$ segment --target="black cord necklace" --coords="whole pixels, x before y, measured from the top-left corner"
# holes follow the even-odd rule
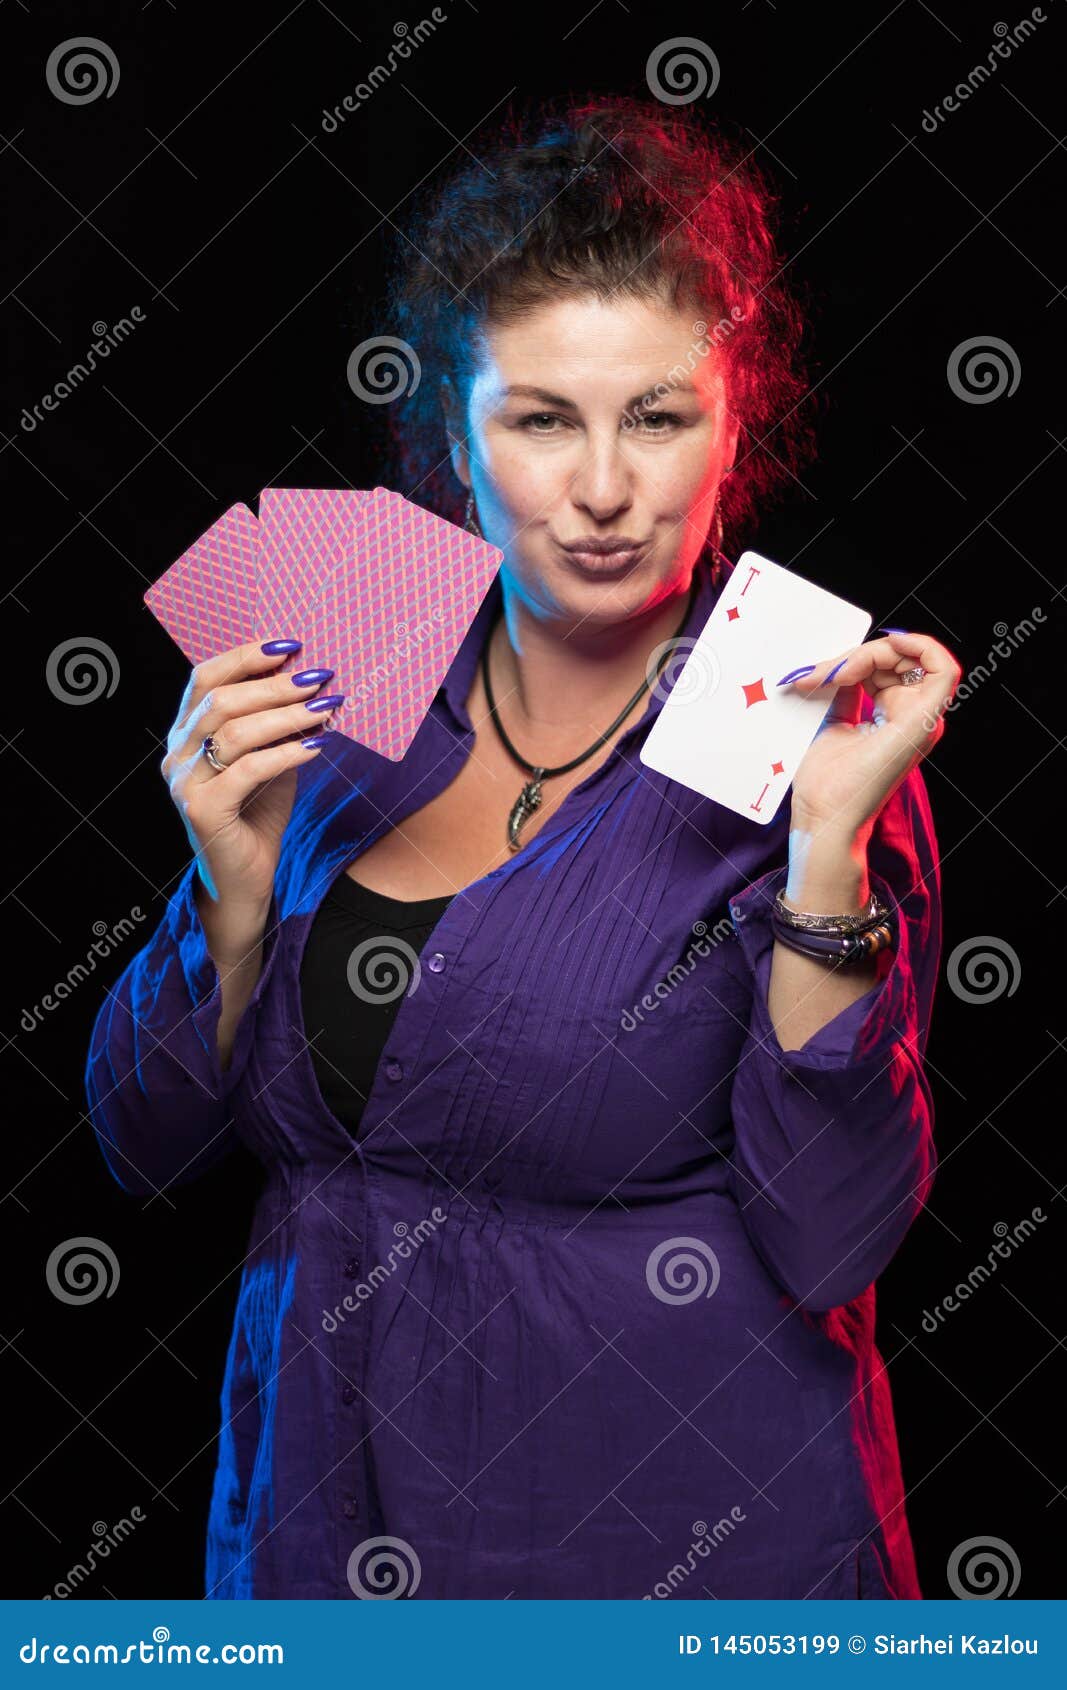
[[[586,751],[563,765],[552,768],[532,764],[518,752],[507,735],[499,718],[490,682],[488,656],[490,638],[486,639],[481,658],[482,677],[490,714],[500,739],[511,757],[532,776],[524,786],[510,811],[507,828],[507,841],[512,852],[520,849],[519,831],[542,802],[542,780],[567,773],[585,761],[610,738],[652,683],[672,653],[674,640],[678,639],[688,620],[696,588],[695,578],[689,592],[685,615],[658,662],[653,676],[648,675],[615,720]]]

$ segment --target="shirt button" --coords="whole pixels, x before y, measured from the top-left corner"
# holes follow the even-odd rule
[[[355,1498],[350,1497],[345,1499],[342,1505],[342,1512],[346,1518],[353,1519],[358,1516],[358,1504]]]
[[[428,960],[427,966],[431,972],[438,973],[442,971],[445,965],[445,957],[443,953],[437,952],[432,955]]]
[[[358,1276],[359,1268],[359,1258],[355,1257],[351,1257],[344,1264],[343,1271],[346,1277],[355,1278]]]
[[[347,1382],[343,1387],[341,1392],[342,1400],[345,1404],[351,1404],[355,1399],[357,1395],[356,1388]]]
[[[401,1064],[394,1059],[389,1059],[385,1065],[385,1074],[388,1079],[395,1082],[401,1079],[403,1075],[403,1069]]]

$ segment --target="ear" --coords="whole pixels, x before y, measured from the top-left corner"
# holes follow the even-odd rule
[[[453,471],[468,492],[471,487],[470,460],[465,441],[464,418],[456,389],[450,377],[446,375],[441,378],[439,391],[441,407],[448,439],[450,460]]]

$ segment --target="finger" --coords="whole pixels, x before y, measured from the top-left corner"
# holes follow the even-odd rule
[[[206,691],[190,714],[173,728],[169,740],[170,753],[181,760],[197,752],[206,734],[218,735],[223,726],[236,718],[257,712],[280,708],[300,699],[310,700],[332,677],[332,670],[314,669],[260,679],[249,679],[240,683],[219,685]]]
[[[310,746],[298,739],[252,751],[221,773],[216,773],[209,782],[195,789],[186,808],[186,814],[197,835],[207,841],[238,816],[241,807],[257,789],[294,767],[298,767],[318,756],[323,746]]]
[[[236,717],[223,722],[211,735],[217,759],[228,768],[240,758],[292,735],[312,735],[327,727],[333,712],[343,701],[343,694],[330,694],[323,697]],[[197,762],[207,768],[207,778],[215,778],[218,773],[207,761],[206,757],[197,756]]]
[[[267,642],[250,641],[220,653],[204,661],[193,668],[179,707],[177,722],[184,720],[211,688],[243,680],[251,676],[270,673],[301,648],[302,642],[287,639]],[[272,645],[281,645],[284,649],[272,652],[263,648]]]

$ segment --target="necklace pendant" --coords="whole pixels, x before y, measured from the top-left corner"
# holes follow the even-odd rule
[[[544,771],[543,767],[538,767],[533,772],[532,778],[523,788],[511,809],[508,824],[508,843],[511,850],[516,851],[521,847],[519,832],[530,816],[542,803],[541,781]]]

